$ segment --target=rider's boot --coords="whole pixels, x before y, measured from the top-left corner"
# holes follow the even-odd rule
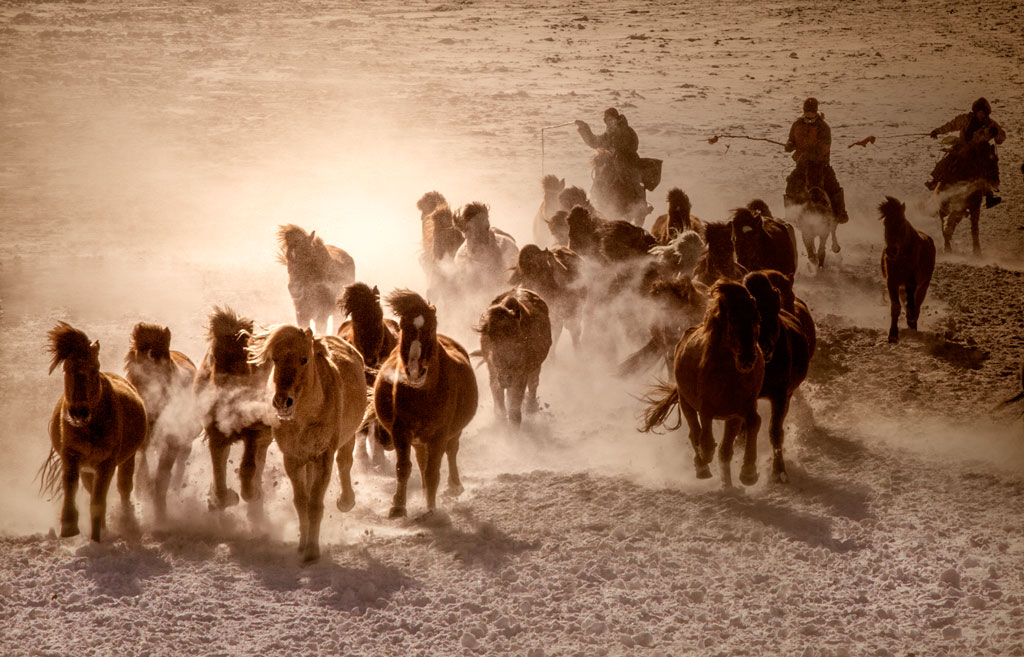
[[[844,190],[840,188],[832,196],[830,200],[832,205],[833,213],[836,218],[837,223],[843,224],[849,222],[849,217],[846,208]]]
[[[999,191],[995,189],[991,189],[986,192],[985,197],[985,201],[986,209],[990,209],[998,205],[1001,201],[1001,197],[997,195]]]

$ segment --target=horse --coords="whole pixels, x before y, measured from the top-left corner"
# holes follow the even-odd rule
[[[785,198],[787,219],[799,229],[808,259],[812,267],[816,264],[818,269],[823,269],[825,260],[825,246],[830,235],[832,242],[831,250],[835,253],[842,251],[836,236],[837,221],[828,195],[821,186],[808,187],[804,195],[797,199]]]
[[[185,464],[191,452],[193,440],[202,432],[202,425],[197,411],[192,386],[198,368],[183,352],[170,349],[171,333],[169,328],[140,322],[133,327],[129,350],[125,357],[125,377],[136,389],[144,401],[148,420],[147,438],[139,452],[137,477],[152,496],[157,524],[162,523],[166,517],[166,495],[171,482],[172,469],[176,466],[175,487],[179,487],[183,478]],[[151,449],[158,454],[155,478],[150,474],[147,452]]]
[[[440,262],[453,258],[465,239],[455,226],[454,215],[448,203],[439,192],[432,191],[423,195],[416,205],[421,210],[421,264],[427,276],[435,274]]]
[[[712,432],[712,420],[725,419],[725,431],[719,450],[720,467],[724,486],[731,487],[731,460],[734,440],[742,428],[746,430],[746,444],[740,478],[743,485],[752,485],[758,481],[756,440],[761,421],[757,411],[757,400],[765,377],[765,362],[759,343],[759,319],[755,301],[743,285],[722,280],[711,287],[709,307],[702,324],[689,330],[676,347],[674,358],[674,382],[658,384],[644,400],[647,404],[640,430],[649,432],[662,425],[677,403],[689,427],[689,438],[693,448],[696,476],[703,479],[711,476],[709,465],[713,457],[715,444]]]
[[[78,514],[75,499],[80,476],[90,494],[91,541],[99,542],[105,522],[107,493],[116,469],[118,490],[124,514],[130,514],[136,451],[143,445],[147,430],[147,417],[144,402],[133,386],[125,378],[113,373],[100,371],[99,341],[91,342],[84,332],[62,321],[48,332],[49,348],[52,358],[49,373],[63,363],[63,394],[56,404],[49,425],[51,449],[40,471],[41,489],[54,494],[60,484],[63,491],[60,537],[79,535]]]
[[[574,348],[578,352],[581,344],[582,314],[588,292],[582,282],[582,260],[579,255],[567,248],[542,249],[536,245],[528,244],[521,248],[516,265],[508,281],[513,287],[522,287],[538,292],[548,305],[553,347],[564,329],[569,332]]]
[[[299,522],[299,552],[303,563],[315,562],[320,558],[319,537],[326,490],[330,482],[331,469],[336,455],[342,492],[337,501],[337,508],[344,512],[354,507],[355,497],[350,474],[356,430],[363,419],[367,401],[363,359],[354,346],[335,336],[314,336],[312,329],[286,325],[280,325],[252,336],[247,347],[249,364],[258,367],[273,364],[273,407],[276,417],[272,430],[273,438],[282,452],[285,471],[291,481],[294,502]]]
[[[747,269],[736,261],[735,248],[732,237],[732,228],[729,223],[711,222],[705,225],[707,245],[705,250],[699,258],[696,266],[693,271],[693,277],[708,286],[712,285],[719,279],[738,281],[747,273]]]
[[[207,440],[212,463],[213,483],[208,504],[210,510],[221,510],[239,503],[239,494],[227,486],[226,471],[231,444],[242,440],[243,454],[238,471],[242,497],[247,503],[247,512],[250,520],[261,521],[263,517],[262,477],[268,447],[272,440],[265,393],[270,368],[253,366],[247,362],[249,337],[253,331],[253,320],[238,316],[232,309],[216,307],[209,317],[207,342],[208,348],[196,374],[193,387]]]
[[[793,282],[794,274],[786,275],[774,270],[768,270],[763,272],[769,279],[772,285],[780,294],[783,310],[794,316],[799,322],[809,345],[809,354],[813,357],[816,347],[816,326],[807,304],[795,295],[793,288]]]
[[[537,391],[542,365],[552,347],[552,332],[548,306],[537,292],[518,287],[497,296],[483,313],[474,329],[480,334],[482,356],[488,368],[490,386],[496,415],[507,418],[516,427],[521,426],[524,401],[526,414],[536,413],[538,409]],[[506,393],[508,404],[506,412]]]
[[[467,351],[454,340],[437,332],[436,309],[416,293],[405,289],[392,291],[385,301],[399,318],[400,342],[382,366],[374,386],[372,418],[376,418],[392,436],[396,453],[396,472],[397,486],[389,518],[405,517],[407,483],[411,471],[410,446],[415,450],[426,497],[428,515],[435,510],[442,457],[448,455],[448,495],[457,496],[463,491],[457,464],[460,435],[475,415],[478,401],[477,383]]]
[[[790,225],[767,214],[752,211],[749,207],[734,209],[730,222],[737,262],[749,271],[766,270],[775,270],[785,274],[795,273],[797,265],[797,253],[794,230]]]
[[[654,310],[649,326],[650,338],[647,343],[624,360],[616,369],[619,377],[630,376],[648,367],[661,356],[671,376],[672,370],[674,349],[687,329],[701,322],[707,306],[708,287],[699,282],[694,282],[689,275],[664,276],[655,271],[649,273],[644,288],[644,297],[653,302]]]
[[[389,318],[384,318],[379,299],[379,290],[375,285],[372,289],[364,283],[357,282],[346,287],[338,303],[342,316],[351,316],[351,320],[346,320],[339,329],[338,336],[354,345],[364,359],[366,384],[371,391],[380,366],[396,346],[399,329],[397,323]],[[358,454],[364,463],[371,460],[366,441],[360,440],[357,445]],[[373,449],[373,460],[378,466],[383,464],[381,451]],[[370,433],[380,428],[375,426]]]
[[[909,329],[917,330],[917,322],[931,279],[935,264],[936,250],[931,237],[913,227],[905,217],[905,205],[895,198],[888,195],[879,206],[880,218],[883,222],[885,246],[881,259],[881,273],[885,279],[890,302],[891,319],[888,337],[889,343],[897,343],[899,339],[898,322],[901,310],[900,294],[905,294],[907,322]]]
[[[945,253],[952,253],[952,239],[956,228],[965,217],[969,217],[972,241],[972,251],[975,256],[981,255],[979,232],[979,226],[982,202],[989,187],[984,181],[976,180],[951,183],[942,181],[936,186],[935,193],[938,199],[938,215],[942,229]]]
[[[687,231],[693,231],[699,234],[703,234],[703,222],[691,214],[691,202],[687,194],[678,188],[672,188],[667,194],[668,210],[667,214],[661,215],[656,218],[652,226],[651,233],[660,245],[668,245],[677,235]]]
[[[305,327],[311,321],[322,327],[326,326],[328,318],[335,314],[337,298],[342,288],[355,281],[355,262],[349,254],[336,246],[326,244],[313,232],[307,234],[305,230],[295,224],[279,225],[278,238],[280,250],[277,260],[287,266],[289,280],[288,287],[296,313],[296,322]]]
[[[533,233],[535,244],[549,246],[552,242],[552,235],[549,222],[555,213],[561,210],[559,202],[559,194],[565,190],[565,178],[559,179],[556,175],[549,174],[542,177],[541,184],[543,195],[543,199],[533,221]]]
[[[456,271],[461,281],[466,283],[467,289],[474,287],[490,290],[504,285],[505,271],[514,266],[518,257],[519,250],[514,239],[506,233],[491,227],[489,220],[489,208],[481,203],[475,202],[466,205],[455,218],[456,226],[465,238],[465,243],[460,246],[454,257]]]
[[[767,272],[757,271],[747,274],[743,283],[755,300],[760,320],[759,329],[759,342],[765,361],[764,379],[758,397],[769,401],[771,408],[769,436],[773,451],[772,473],[775,482],[786,483],[788,479],[783,456],[784,424],[792,395],[806,378],[813,350],[811,337],[807,335],[800,320],[782,308],[782,294],[774,286]]]
[[[694,231],[687,230],[677,234],[674,238],[664,245],[652,247],[649,252],[654,258],[656,268],[665,276],[669,278],[681,275],[690,276],[694,270],[706,245],[701,235]]]

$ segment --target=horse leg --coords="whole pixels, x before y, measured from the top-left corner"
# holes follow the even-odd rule
[[[242,464],[240,468],[240,474],[242,493],[247,502],[247,518],[254,524],[261,524],[264,519],[264,512],[262,486],[262,479],[266,461],[266,455],[272,439],[271,429],[252,430],[252,435],[246,438],[244,443],[245,447]],[[247,458],[245,452],[252,455]]]
[[[841,251],[841,247],[837,240],[836,231],[837,227],[837,223],[833,220],[830,224],[831,249],[833,253],[838,253]]]
[[[227,462],[230,450],[231,441],[220,432],[209,427],[207,429],[209,451],[210,451],[214,481],[213,486],[212,496],[208,503],[209,510],[222,510],[230,506],[238,504],[239,500],[238,494],[227,486],[226,479]]]
[[[740,418],[730,418],[725,421],[723,440],[719,447],[719,463],[722,482],[725,488],[732,488],[731,463],[731,459],[733,455],[735,439],[744,424]]]
[[[105,524],[106,499],[110,484],[113,478],[115,467],[112,461],[107,461],[97,466],[94,484],[91,492],[90,505],[91,540],[99,543],[101,530]]]
[[[801,236],[809,262],[813,263],[817,263],[816,251],[814,241],[814,236],[807,230],[801,230]]]
[[[299,537],[298,552],[305,558],[307,551],[309,532],[309,510],[310,502],[307,467],[313,465],[285,454],[283,459],[285,471],[291,482],[293,490],[293,503],[297,513],[299,525]]]
[[[898,343],[899,339],[898,326],[898,320],[901,310],[899,291],[900,286],[897,280],[896,275],[890,272],[887,282],[887,286],[890,302],[890,315],[891,319],[888,337],[888,342],[893,344]]]
[[[943,224],[944,251],[948,253],[952,253],[952,240],[954,232],[957,226],[963,218],[964,212],[959,202],[957,202],[956,207],[950,207]]]
[[[448,485],[444,495],[451,497],[458,497],[464,490],[461,481],[457,463],[457,454],[459,449],[460,443],[461,432],[448,439],[445,451],[448,463]]]
[[[540,367],[529,374],[527,381],[527,393],[525,401],[525,412],[528,414],[534,414],[539,411],[538,390],[539,385]]]
[[[164,444],[159,457],[153,491],[153,501],[156,523],[161,524],[166,520],[166,497],[170,482],[173,467],[177,458],[177,450],[168,439]]]
[[[694,462],[696,477],[699,479],[711,478],[711,473],[709,467],[704,461],[701,454],[700,440],[701,428],[700,420],[698,414],[694,408],[687,403],[679,396],[679,406],[688,426],[688,435],[694,454]]]
[[[747,415],[743,423],[746,431],[746,442],[744,456],[744,462],[741,469],[740,478],[741,483],[747,486],[752,486],[758,481],[757,462],[757,437],[761,422],[761,420],[756,408],[756,400],[752,409]]]
[[[511,423],[517,428],[521,426],[522,418],[522,409],[527,386],[527,382],[525,377],[518,377],[508,389],[508,416]]]
[[[342,490],[336,501],[336,505],[339,511],[346,512],[352,509],[355,503],[355,496],[351,478],[351,469],[354,462],[354,451],[356,441],[361,440],[365,449],[365,439],[359,436],[354,436],[338,449],[336,457],[339,475],[339,480]]]
[[[715,446],[716,446],[713,435],[713,416],[709,413],[704,413],[698,412],[699,424],[700,429],[699,436],[699,453],[700,464],[698,467],[698,478],[706,478],[710,477],[709,465],[713,459]],[[703,470],[707,470],[706,476],[701,476]]]
[[[582,321],[581,317],[577,315],[568,321],[566,325],[569,331],[575,353],[578,355],[581,349],[582,343],[581,339],[582,335]]]
[[[397,427],[393,434],[396,456],[396,479],[397,483],[392,505],[389,514],[389,518],[405,517],[407,514],[406,507],[407,485],[412,466],[410,455],[409,440],[403,435],[399,434]]]
[[[817,255],[816,256],[819,270],[824,267],[826,250],[826,244],[828,237],[827,233],[819,236],[818,241]]]
[[[915,296],[917,285],[914,278],[910,277],[905,284],[906,296],[906,312],[908,329],[917,330],[917,321],[920,309],[919,303]]]
[[[423,460],[421,464],[428,514],[432,513],[436,508],[436,497],[440,479],[440,469],[442,460],[446,452],[440,445],[434,444],[423,449]],[[421,458],[421,452],[418,448],[417,453],[418,462]]]
[[[493,408],[495,416],[503,419],[507,417],[505,401],[505,389],[496,373],[488,362],[489,380],[489,384],[492,395],[493,403]]]
[[[179,489],[183,486],[185,470],[187,462],[192,450],[192,441],[188,440],[177,447],[176,454],[176,458],[173,469],[173,474],[169,485],[175,489]]]
[[[973,256],[981,256],[981,250],[979,236],[979,229],[982,194],[976,194],[972,197],[969,209],[969,216],[971,225],[972,247]]]
[[[76,457],[65,457],[63,463],[62,483],[64,492],[62,509],[60,517],[61,525],[60,537],[71,537],[79,534],[78,521],[78,514],[75,502],[79,479],[79,463]]]
[[[772,473],[774,481],[781,483],[788,483],[788,478],[783,457],[784,431],[784,423],[789,407],[789,395],[781,394],[770,397],[771,415],[769,431],[769,436],[773,451]]]
[[[148,461],[148,445],[151,436],[147,435],[146,445],[140,446],[136,457],[138,461],[136,467],[139,489],[151,497],[155,494],[153,477],[151,474]]]
[[[330,450],[326,450],[306,466],[308,491],[307,506],[307,535],[301,561],[305,564],[317,561],[320,556],[319,540],[321,523],[324,512],[324,497],[330,481],[334,456]]]

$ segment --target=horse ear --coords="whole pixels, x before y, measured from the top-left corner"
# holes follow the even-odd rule
[[[314,334],[312,328],[307,327],[304,331],[305,336],[309,339],[312,340]]]
[[[95,340],[90,346],[90,351],[92,355],[98,357],[99,352],[100,348],[100,344],[99,340]]]
[[[380,297],[380,295],[378,287],[376,285],[372,288],[372,292],[376,301],[379,301]]]
[[[165,337],[169,344],[171,337],[171,332],[169,328],[170,327],[165,327],[164,326],[163,333]]]
[[[563,177],[559,182],[561,188],[564,190],[565,186],[565,178]]]

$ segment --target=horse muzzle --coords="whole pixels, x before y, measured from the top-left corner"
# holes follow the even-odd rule
[[[272,404],[278,420],[285,421],[289,421],[294,417],[296,408],[294,398],[290,395],[278,393],[274,396]]]
[[[407,385],[414,388],[421,388],[425,385],[427,377],[427,367],[419,367],[419,363],[414,363],[411,367],[407,366],[405,369],[405,376]]]
[[[77,428],[86,425],[90,419],[91,415],[88,407],[70,406],[65,409],[64,416],[65,421],[70,425]]]
[[[756,358],[753,358],[748,361],[737,356],[735,359],[735,365],[738,372],[742,374],[748,374],[753,370],[756,363]]]

